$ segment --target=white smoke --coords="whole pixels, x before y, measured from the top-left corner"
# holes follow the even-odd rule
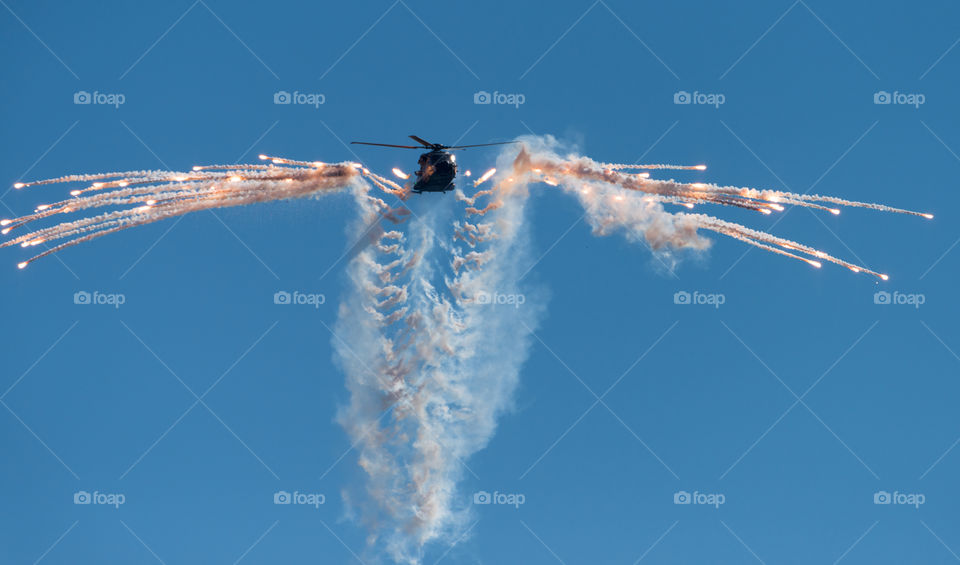
[[[638,243],[643,242],[657,257],[660,263],[672,271],[680,260],[679,252],[686,250],[701,252],[709,248],[712,242],[697,233],[698,224],[689,215],[668,213],[660,202],[652,199],[643,193],[616,187],[609,184],[588,179],[573,179],[563,176],[548,180],[566,193],[575,197],[585,212],[585,216],[595,235],[602,236],[620,233],[630,242]],[[513,163],[514,170],[524,182],[541,182],[537,174],[534,178],[526,177],[531,171],[529,161],[544,161],[554,163],[566,163],[598,169],[602,165],[563,147],[562,143],[552,136],[521,136],[525,148]]]
[[[335,342],[339,361],[347,376],[350,403],[342,409],[339,418],[360,453],[359,462],[366,475],[363,496],[347,493],[349,502],[370,529],[369,545],[384,550],[395,562],[419,563],[424,546],[431,542],[452,542],[461,537],[469,517],[468,500],[456,488],[466,469],[466,459],[487,445],[495,431],[498,416],[508,410],[529,345],[528,328],[534,328],[541,310],[533,296],[525,297],[521,308],[492,303],[482,297],[520,294],[517,279],[532,262],[525,214],[526,190],[519,187],[489,197],[499,205],[486,215],[474,213],[456,223],[455,230],[468,230],[474,237],[454,240],[448,227],[442,228],[442,209],[409,223],[404,233],[394,232],[389,246],[381,240],[357,254],[348,267],[352,290],[340,309]],[[361,192],[356,192],[364,216],[355,229],[366,229],[379,210],[372,209]]]
[[[366,475],[363,496],[346,493],[349,502],[369,528],[371,548],[382,550],[395,562],[419,564],[425,545],[459,540],[469,523],[469,498],[457,490],[469,458],[487,445],[495,432],[499,415],[510,409],[522,365],[528,357],[531,337],[543,310],[543,301],[521,288],[519,279],[533,262],[526,209],[532,178],[524,168],[524,155],[560,161],[555,138],[523,138],[523,150],[506,150],[498,157],[499,174],[492,179],[492,187],[468,196],[457,190],[458,199],[467,204],[450,231],[439,208],[409,223],[404,231],[377,231],[374,244],[355,255],[348,268],[352,291],[340,307],[335,343],[351,397],[338,418],[359,450],[359,462]],[[653,249],[665,254],[672,248],[705,249],[707,241],[696,234],[695,227],[632,195],[614,207],[598,194],[606,188],[596,185],[590,193],[578,187],[562,186],[582,204],[597,235],[620,231],[630,240],[645,239]],[[369,198],[359,191],[355,192],[364,214],[356,229],[366,229],[381,210],[369,205]]]

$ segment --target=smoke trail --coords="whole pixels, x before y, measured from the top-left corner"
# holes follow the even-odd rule
[[[509,409],[521,366],[528,353],[528,329],[535,326],[540,309],[524,296],[522,308],[495,303],[494,296],[519,296],[517,278],[531,261],[525,217],[526,189],[514,183],[500,182],[493,189],[481,191],[469,198],[458,191],[458,200],[468,203],[464,217],[453,222],[453,233],[439,227],[444,222],[438,209],[392,239],[403,244],[387,253],[375,245],[355,257],[348,268],[352,285],[351,296],[342,304],[335,332],[344,339],[335,339],[339,360],[346,373],[351,403],[342,409],[339,419],[360,451],[359,462],[366,474],[365,493],[359,497],[347,492],[347,498],[370,529],[370,545],[383,550],[396,562],[419,563],[425,546],[433,542],[452,542],[462,536],[470,514],[465,496],[458,495],[458,483],[468,469],[466,459],[487,445],[495,430],[498,415]],[[386,296],[402,296],[383,310],[378,306]],[[478,198],[488,205],[477,209]],[[415,251],[405,249],[411,242]]]
[[[423,249],[411,252],[408,248],[408,235],[393,226],[388,231],[382,224],[385,210],[360,191],[353,191],[361,212],[360,217],[349,231],[363,235],[374,244],[363,248],[348,264],[349,291],[340,305],[334,332],[334,344],[339,364],[347,377],[346,386],[350,394],[350,404],[341,409],[338,418],[360,454],[358,463],[367,475],[367,498],[359,500],[348,492],[344,493],[349,503],[360,508],[361,517],[371,533],[371,544],[376,543],[376,535],[390,524],[407,523],[415,519],[403,493],[408,493],[407,478],[397,471],[398,458],[409,450],[402,432],[393,421],[407,409],[412,393],[408,377],[419,365],[414,347],[417,327],[409,314],[410,272],[419,262]]]
[[[839,215],[840,210],[824,204],[864,208],[884,212],[912,215],[932,219],[933,215],[879,204],[852,201],[834,197],[700,183],[683,183],[671,180],[650,179],[648,173],[631,174],[620,171],[631,169],[705,169],[705,166],[649,165],[633,165],[598,163],[586,157],[571,155],[561,158],[556,152],[557,142],[550,136],[543,138],[527,138],[512,167],[520,182],[540,181],[576,195],[595,231],[602,236],[614,230],[623,230],[629,238],[646,240],[654,251],[669,254],[671,249],[704,249],[710,242],[697,233],[698,229],[709,230],[777,254],[802,261],[819,268],[822,260],[844,266],[854,272],[863,272],[887,280],[888,276],[797,242],[703,214],[667,213],[663,205],[681,205],[692,209],[697,203],[736,207],[768,214],[785,210],[784,204],[823,210]]]
[[[33,261],[66,248],[119,231],[198,211],[319,195],[354,185],[360,177],[364,177],[389,194],[402,195],[404,190],[395,183],[375,174],[355,163],[330,164],[298,161],[261,155],[260,159],[272,159],[272,165],[223,165],[197,166],[190,172],[150,171],[116,172],[91,175],[74,175],[29,183],[16,183],[15,188],[61,183],[97,181],[84,188],[70,191],[71,198],[38,206],[34,213],[17,218],[0,220],[4,236],[14,229],[33,222],[62,214],[81,213],[102,208],[113,209],[107,212],[39,229],[3,242],[0,248],[18,244],[25,247],[66,240],[17,265],[22,269]]]

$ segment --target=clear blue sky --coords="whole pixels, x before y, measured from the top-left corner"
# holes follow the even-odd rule
[[[484,143],[535,132],[563,136],[600,161],[707,163],[710,169],[687,178],[876,201],[937,213],[935,221],[851,209],[836,217],[795,210],[779,218],[717,210],[718,215],[809,243],[892,275],[886,285],[829,265],[820,270],[720,239],[706,255],[664,275],[643,247],[592,235],[573,200],[538,186],[529,217],[540,259],[527,278],[527,292],[550,295],[515,401],[491,445],[471,459],[462,496],[481,490],[524,494],[523,507],[477,506],[478,524],[456,548],[432,547],[424,562],[461,563],[831,563],[950,563],[960,560],[960,410],[960,330],[957,323],[959,129],[960,7],[954,2],[897,3],[804,1],[637,3],[614,0],[552,3],[272,2],[51,3],[2,0],[0,8],[2,63],[0,166],[2,184],[79,172],[159,168],[254,160],[258,151],[327,162],[357,159],[344,142],[355,138],[401,144],[410,132],[440,142]],[[364,529],[345,519],[340,490],[360,480],[354,454],[334,415],[347,398],[328,332],[345,285],[340,259],[353,209],[347,196],[226,210],[158,224],[69,250],[19,273],[20,248],[2,252],[3,358],[0,416],[0,562],[12,563],[351,563],[364,546]],[[59,186],[4,194],[5,217],[65,194]],[[358,156],[376,170],[413,169],[415,152],[365,149]],[[314,290],[328,300],[319,308],[274,306],[271,295],[281,289]],[[325,493],[321,507],[273,505],[275,490]],[[76,491],[124,494],[121,508],[72,503]],[[474,105],[475,91],[524,94],[523,106]],[[274,105],[274,92],[323,93],[323,106]],[[922,507],[873,504],[877,491],[924,494]],[[721,507],[673,504],[677,491],[724,494]],[[75,305],[77,291],[124,294],[123,306]],[[724,294],[721,307],[674,304],[677,291]],[[677,91],[725,95],[722,107],[673,104]],[[77,91],[125,95],[121,107],[73,104]],[[924,305],[874,304],[877,290],[924,295]],[[873,103],[877,91],[925,95],[923,106]],[[494,151],[462,153],[461,164],[476,171],[490,165]],[[414,209],[451,205],[453,198],[428,195],[410,201]]]

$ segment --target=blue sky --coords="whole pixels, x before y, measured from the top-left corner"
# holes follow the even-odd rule
[[[489,447],[469,460],[462,496],[483,491],[525,495],[523,506],[477,505],[475,525],[456,547],[430,547],[424,562],[635,563],[949,563],[960,560],[959,450],[960,334],[957,324],[956,176],[960,168],[960,112],[957,108],[960,6],[947,1],[883,6],[868,2],[631,3],[612,0],[537,4],[494,1],[467,6],[401,1],[318,3],[187,2],[66,4],[4,0],[0,9],[3,78],[0,162],[3,184],[81,172],[166,168],[254,160],[259,152],[327,162],[360,159],[376,170],[413,169],[417,153],[345,146],[352,138],[401,144],[410,132],[440,142],[485,143],[531,133],[561,136],[598,161],[708,163],[709,171],[676,177],[833,195],[934,212],[935,221],[849,209],[837,217],[798,210],[769,218],[717,209],[717,215],[819,247],[892,275],[888,284],[829,265],[820,270],[723,240],[672,274],[661,271],[646,249],[616,237],[594,238],[574,201],[541,185],[535,189],[529,217],[538,259],[524,282],[548,303],[510,412]],[[331,345],[352,205],[347,196],[204,213],[106,238],[17,271],[22,250],[4,250],[0,431],[0,561],[14,563],[351,563],[363,558],[365,530],[346,519],[340,491],[361,479],[354,452],[334,417],[347,396]],[[64,195],[60,187],[3,194],[7,217]],[[275,306],[271,295],[286,288],[323,293],[320,308]],[[272,504],[280,491],[325,494],[320,507]],[[124,495],[121,507],[73,504],[78,491]],[[323,94],[322,106],[273,104],[278,91]],[[478,91],[524,95],[522,106],[473,104]],[[79,291],[124,295],[122,306],[73,303]],[[724,296],[721,307],[674,303],[677,292]],[[460,154],[461,166],[483,171],[496,154],[484,149]],[[877,492],[922,495],[923,505],[874,504]],[[80,92],[123,95],[123,105],[74,104]],[[415,212],[452,205],[452,196],[425,195],[409,202]],[[723,96],[723,105],[674,104],[678,92]],[[723,496],[722,506],[673,503],[681,492]]]

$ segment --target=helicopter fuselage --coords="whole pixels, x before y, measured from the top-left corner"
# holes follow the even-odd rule
[[[455,156],[448,152],[441,150],[434,150],[421,155],[418,161],[419,169],[415,173],[417,180],[411,190],[416,193],[429,192],[438,192],[442,193],[455,189],[454,180],[456,176],[457,168]]]

